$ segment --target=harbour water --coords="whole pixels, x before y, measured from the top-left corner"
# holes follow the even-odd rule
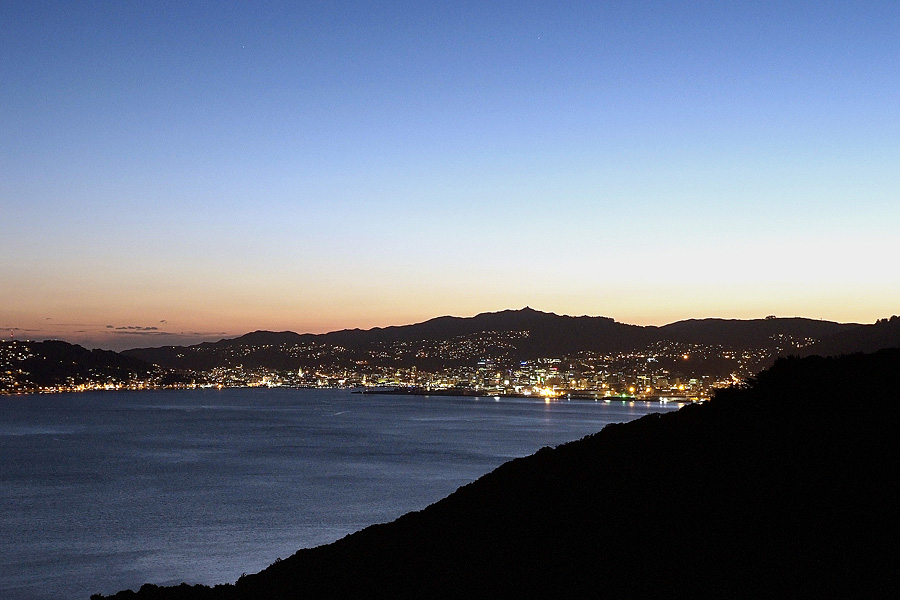
[[[394,396],[364,396],[341,390],[230,389],[222,390],[120,392],[0,397],[0,597],[6,600],[87,599],[93,592],[108,594],[148,582],[159,584],[234,582],[243,572],[255,572],[301,548],[328,543],[373,523],[390,521],[408,511],[422,509],[508,460],[597,432],[607,423],[628,421],[649,413],[676,409],[677,405],[642,402],[545,401],[528,399]]]

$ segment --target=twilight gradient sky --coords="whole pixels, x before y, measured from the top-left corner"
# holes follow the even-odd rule
[[[900,312],[900,3],[890,2],[340,2],[53,2],[5,0],[0,9],[0,330],[19,338],[57,337],[92,347],[119,348],[195,342],[264,329],[310,332],[411,323],[446,314],[463,316],[526,305],[563,314],[605,315],[627,323],[656,324],[697,317],[753,318],[773,314],[865,323]]]

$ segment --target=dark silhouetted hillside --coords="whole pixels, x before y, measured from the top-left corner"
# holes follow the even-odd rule
[[[410,351],[410,344],[456,340],[482,334],[502,332],[517,334],[486,343],[483,358],[500,357],[512,362],[545,357],[558,357],[583,352],[612,353],[642,349],[653,343],[667,340],[695,344],[711,344],[731,348],[767,348],[776,353],[796,349],[796,343],[807,344],[858,326],[802,318],[742,320],[707,319],[684,321],[660,327],[623,324],[606,317],[566,316],[525,308],[477,315],[473,317],[440,317],[417,324],[364,330],[344,330],[323,334],[304,334],[258,331],[236,338],[184,347],[143,348],[128,350],[123,353],[166,368],[202,370],[225,366],[264,367],[288,370],[327,363],[350,366],[363,359],[370,365],[378,361],[372,357],[382,351],[389,357],[383,364],[431,369],[473,363],[473,357],[453,359],[439,353]]]
[[[654,597],[778,598],[823,597],[858,598],[897,597],[900,581],[896,560],[900,549],[891,518],[897,514],[900,440],[896,432],[900,403],[895,381],[900,368],[900,349],[865,355],[781,359],[744,389],[722,390],[711,402],[606,428],[595,435],[507,463],[438,503],[387,524],[373,526],[326,546],[303,550],[257,574],[243,577],[233,586],[160,588],[145,585],[137,595],[124,591],[115,598],[256,598],[631,598]]]
[[[312,363],[284,350],[289,346],[294,345],[310,347],[340,348],[340,358],[351,364],[354,359],[372,358],[364,352],[371,349],[404,342],[446,340],[488,332],[528,332],[515,341],[514,359],[524,359],[578,352],[583,350],[606,351],[627,350],[654,340],[653,328],[622,324],[605,317],[581,317],[561,316],[526,308],[478,315],[474,317],[439,317],[419,324],[362,330],[344,330],[323,334],[298,334],[291,332],[273,332],[257,331],[237,338],[185,347],[143,348],[128,350],[123,353],[168,368],[202,370],[239,363],[246,367],[268,366],[273,368],[292,369]],[[450,361],[437,357],[430,360],[405,361],[421,366],[438,367]],[[249,352],[235,353],[237,347],[249,348]],[[333,353],[329,360],[339,360]]]
[[[527,331],[531,334],[516,345],[524,357],[553,356],[565,352],[576,352],[582,350],[611,350],[630,349],[636,344],[642,344],[652,339],[652,335],[645,332],[647,328],[619,323],[608,317],[563,316],[527,308],[480,314],[473,317],[439,317],[418,324],[365,330],[346,330],[323,334],[323,340],[351,347],[376,342],[412,341],[419,340],[443,340],[488,331]]]
[[[19,383],[29,388],[47,387],[66,384],[75,385],[108,381],[113,382],[126,382],[131,379],[144,378],[152,371],[152,366],[138,358],[100,349],[89,350],[81,346],[54,340],[40,342],[13,342],[29,357],[16,362],[17,376]]]
[[[803,355],[810,355],[835,356],[843,354],[874,352],[884,348],[900,348],[900,317],[893,316],[889,319],[882,319],[871,325],[860,325],[825,338],[818,343],[804,349]]]
[[[282,346],[302,344],[318,337],[309,333],[303,335],[288,331],[282,332],[256,331],[234,338],[221,340],[217,342],[206,342],[188,347],[178,346],[167,346],[152,348],[140,348],[123,351],[123,355],[130,356],[169,369],[205,370],[239,363],[251,368],[262,366],[280,369],[297,369],[296,359],[282,351]],[[250,348],[252,352],[234,352],[240,348]]]
[[[772,342],[781,339],[801,340],[805,338],[813,338],[818,340],[857,328],[858,324],[844,324],[821,320],[795,317],[791,318],[775,318],[744,320],[730,319],[694,319],[681,321],[660,327],[661,336],[668,340],[702,344],[716,344],[739,348],[757,348],[771,346]]]

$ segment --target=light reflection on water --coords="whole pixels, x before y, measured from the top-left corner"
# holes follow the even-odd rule
[[[327,543],[372,523],[389,521],[406,512],[421,509],[512,458],[585,436],[608,424],[678,407],[670,404],[511,399],[356,395],[340,390],[229,390],[96,393],[0,398],[0,534],[7,551],[0,553],[0,598],[11,600],[54,598],[86,600],[91,593],[109,593],[151,582],[159,584],[233,582],[244,572],[255,572],[298,549]]]

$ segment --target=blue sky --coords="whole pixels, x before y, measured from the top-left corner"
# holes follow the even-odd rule
[[[466,315],[527,305],[558,313],[604,315],[641,325],[708,316],[748,318],[773,314],[865,322],[898,313],[900,191],[900,4],[884,2],[585,2],[359,3],[7,2],[0,9],[0,215],[0,327],[20,337],[57,337],[111,348],[211,339],[259,328],[315,331],[409,323],[444,314]]]

